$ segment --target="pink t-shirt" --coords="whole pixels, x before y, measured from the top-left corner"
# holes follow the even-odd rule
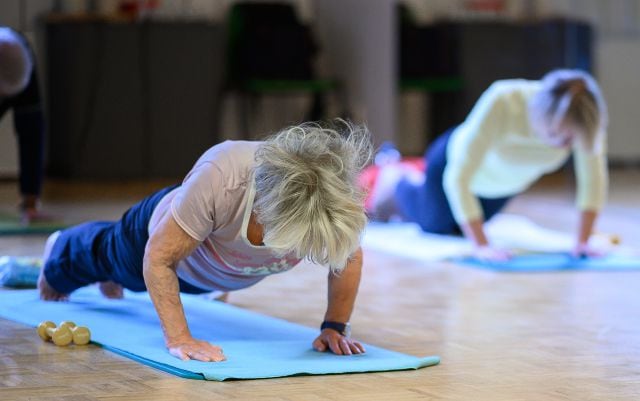
[[[268,247],[252,245],[247,237],[247,229],[252,210],[255,192],[253,176],[254,156],[260,142],[238,141],[226,141],[211,148],[200,157],[181,185],[163,197],[153,212],[149,225],[150,236],[162,218],[169,210],[177,223],[186,233],[201,243],[192,254],[177,264],[177,275],[183,280],[201,289],[227,291],[245,288],[256,283],[269,275],[289,270],[301,261],[293,255],[278,257]]]

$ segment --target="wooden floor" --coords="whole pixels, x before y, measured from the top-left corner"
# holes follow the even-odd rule
[[[415,355],[441,355],[441,365],[416,371],[225,382],[210,382],[181,379],[125,359],[92,345],[84,349],[65,349],[42,343],[33,329],[0,318],[0,400],[219,400],[394,400],[640,400],[640,273],[599,273],[501,274],[445,264],[423,264],[365,249],[365,273],[352,323],[354,336],[371,344]],[[325,272],[319,267],[305,266],[269,279],[252,288],[231,294],[231,304],[310,326],[318,326],[324,310]],[[132,201],[155,185],[87,185],[48,183],[45,202],[49,211],[80,219],[116,218]],[[633,170],[613,174],[610,201],[598,228],[603,232],[620,234],[626,244],[640,247],[640,174]],[[532,190],[511,204],[509,210],[530,216],[545,225],[570,231],[576,222],[572,198],[562,176]],[[0,237],[0,254],[38,255],[44,242],[44,237]],[[0,184],[0,208],[10,208],[16,200],[14,184]]]

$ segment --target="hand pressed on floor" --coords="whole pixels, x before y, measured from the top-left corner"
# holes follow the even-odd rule
[[[176,357],[185,361],[190,360],[196,360],[206,362],[218,362],[225,361],[226,358],[221,347],[212,344],[206,341],[198,340],[191,337],[185,337],[180,339],[167,341],[167,347],[171,355]]]
[[[324,329],[318,337],[313,341],[313,346],[316,351],[323,352],[329,350],[335,354],[340,355],[346,355],[361,354],[366,352],[364,347],[360,342],[344,336],[336,331],[331,329]]]

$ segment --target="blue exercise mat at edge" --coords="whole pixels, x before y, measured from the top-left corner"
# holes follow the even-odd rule
[[[110,300],[103,298],[94,286],[78,290],[72,294],[69,302],[47,302],[39,300],[37,290],[22,290],[0,291],[0,317],[36,327],[43,320],[59,321],[68,320],[90,327],[93,341],[114,352],[142,363],[184,378],[213,380],[270,378],[303,375],[352,373],[416,369],[437,364],[441,360],[436,356],[419,358],[365,344],[367,352],[361,355],[343,356],[313,351],[311,344],[319,330],[295,324],[249,311],[219,302],[210,301],[196,296],[183,295],[182,299],[189,324],[194,337],[209,341],[222,347],[228,361],[216,363],[193,361],[182,361],[170,355],[166,350],[157,316],[147,293],[136,293],[126,292],[123,300]]]
[[[495,262],[481,261],[471,257],[466,258],[454,259],[453,262],[491,270],[509,272],[541,272],[564,271],[625,271],[640,270],[640,258],[628,256],[614,255],[590,258],[578,258],[566,253],[534,253],[518,255],[507,261],[501,262]]]

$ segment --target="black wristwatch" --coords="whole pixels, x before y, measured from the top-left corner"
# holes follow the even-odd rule
[[[322,330],[327,329],[331,329],[337,332],[346,337],[350,337],[350,325],[347,321],[347,323],[336,322],[332,321],[324,321],[321,325],[320,329]]]

